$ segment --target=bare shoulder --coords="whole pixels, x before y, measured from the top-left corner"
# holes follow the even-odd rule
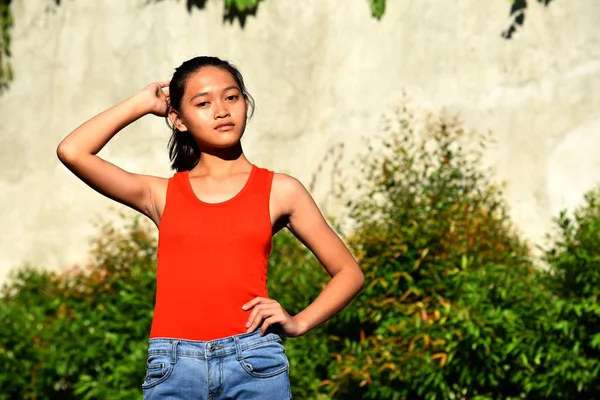
[[[271,195],[272,201],[275,201],[278,209],[282,211],[282,213],[290,215],[301,206],[314,203],[312,197],[304,185],[296,178],[284,173],[274,173]]]
[[[303,184],[297,179],[287,174],[283,173],[274,173],[273,180],[272,190],[276,192],[281,195],[294,195],[300,192],[307,192],[307,191]]]
[[[275,173],[273,178],[272,191],[273,197],[281,201],[284,201],[288,204],[300,200],[308,198],[312,198],[305,186],[296,178],[284,173]]]

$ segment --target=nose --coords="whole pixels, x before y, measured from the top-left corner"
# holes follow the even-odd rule
[[[227,106],[222,102],[217,102],[215,103],[214,114],[214,119],[226,118],[226,117],[230,116]]]

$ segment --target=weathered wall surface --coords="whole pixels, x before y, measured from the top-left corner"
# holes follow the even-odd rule
[[[539,242],[559,209],[576,205],[584,192],[600,182],[600,31],[600,2],[556,0],[546,8],[531,0],[524,26],[508,41],[499,35],[509,25],[507,1],[467,0],[444,2],[433,0],[392,0],[382,21],[371,18],[366,0],[346,0],[343,10],[335,0],[267,0],[261,3],[256,17],[249,17],[243,29],[238,22],[223,22],[222,0],[209,0],[204,9],[186,10],[186,2],[133,0],[66,0],[58,7],[46,0],[14,0],[15,23],[12,62],[17,76],[0,101],[0,281],[10,269],[27,262],[53,269],[83,261],[95,218],[112,218],[111,202],[86,187],[59,164],[54,151],[61,138],[86,119],[134,93],[151,81],[166,79],[183,60],[202,53],[225,57],[240,67],[259,107],[243,141],[249,158],[258,164],[296,176],[308,185],[318,165],[332,147],[344,142],[345,161],[363,150],[364,137],[377,132],[381,113],[406,89],[417,108],[436,110],[444,107],[460,112],[468,128],[492,132],[495,140],[486,157],[499,179],[507,182],[505,193],[517,225],[532,242]],[[122,132],[101,154],[131,172],[169,175],[166,147],[169,133],[162,120],[148,116]],[[317,201],[329,212],[337,212],[331,197],[331,168],[326,166],[312,191]]]

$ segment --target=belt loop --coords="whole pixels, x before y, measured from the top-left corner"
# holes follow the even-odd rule
[[[173,340],[172,343],[172,351],[171,364],[175,364],[177,360],[177,348],[180,341],[178,340]]]
[[[240,339],[237,335],[233,337],[234,341],[236,350],[236,358],[239,362],[240,361],[243,359],[242,355],[242,351],[240,343]]]

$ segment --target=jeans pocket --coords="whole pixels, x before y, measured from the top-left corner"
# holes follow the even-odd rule
[[[289,369],[289,365],[283,345],[278,341],[268,341],[252,346],[241,351],[241,357],[239,361],[244,370],[253,377],[262,378],[268,378],[283,373]]]
[[[148,389],[154,387],[168,379],[171,374],[174,367],[171,356],[166,354],[149,354],[146,367],[146,375],[142,387],[144,389]]]

